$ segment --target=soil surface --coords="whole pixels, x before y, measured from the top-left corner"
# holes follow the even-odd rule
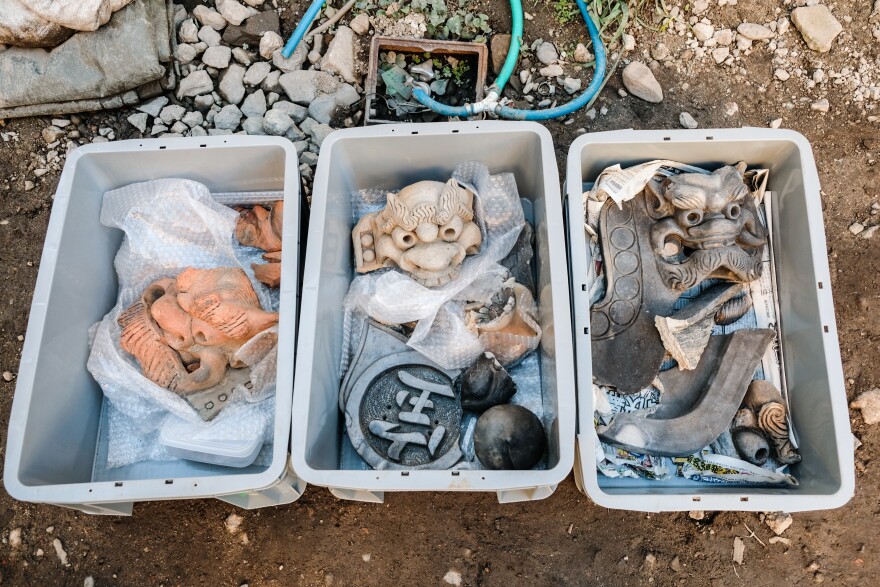
[[[708,513],[702,521],[691,520],[687,513],[649,514],[608,510],[595,505],[577,490],[571,476],[546,500],[500,506],[493,494],[388,493],[384,505],[339,501],[324,488],[310,486],[300,500],[287,506],[246,512],[216,500],[146,503],[136,505],[133,517],[100,517],[52,506],[22,503],[0,494],[0,577],[6,585],[82,585],[88,576],[98,585],[321,585],[649,585],[768,586],[822,582],[839,585],[880,585],[880,543],[878,539],[880,470],[872,465],[880,447],[880,426],[866,426],[857,410],[851,411],[853,433],[864,444],[856,450],[856,491],[854,499],[838,510],[794,514],[794,523],[783,535],[790,543],[768,541],[774,535],[755,513]],[[752,126],[766,127],[771,120],[783,116],[783,126],[803,133],[812,142],[822,184],[825,228],[848,399],[879,384],[880,237],[869,240],[854,236],[847,228],[854,220],[877,222],[869,211],[880,195],[878,168],[880,130],[843,99],[843,90],[829,90],[830,112],[822,114],[800,104],[790,111],[783,104],[801,95],[771,83],[774,65],[758,53],[740,64],[752,84],[743,83],[737,70],[695,61],[657,69],[666,96],[658,105],[619,95],[620,72],[611,79],[595,107],[608,109],[593,120],[580,111],[570,124],[550,123],[562,172],[569,145],[582,127],[590,132],[624,129],[679,128],[679,113],[688,110],[704,128]],[[0,130],[19,132],[19,143],[0,143],[0,266],[4,275],[0,313],[0,370],[16,374],[47,223],[59,174],[50,172],[31,191],[24,191],[25,172],[32,168],[31,152],[44,146],[40,134],[49,119],[10,120]],[[536,18],[526,21],[526,44],[539,37],[569,43],[583,38],[582,23],[569,23],[557,37],[548,37],[554,14],[550,3],[525,6]],[[739,5],[713,9],[713,20],[733,27],[744,20],[764,23],[781,3],[769,0],[740,0]],[[837,3],[835,15],[853,18],[845,28],[876,63],[879,49],[866,24],[870,5]],[[0,426],[4,440],[16,381],[0,381]],[[479,2],[498,31],[510,25],[505,2]],[[638,30],[636,54],[661,38],[672,47],[676,36]],[[837,47],[822,57],[839,70],[849,57]],[[742,566],[733,562],[733,544],[737,536],[746,543]],[[231,513],[243,517],[239,532],[232,535],[223,523]],[[291,30],[302,3],[285,12],[285,34]],[[69,565],[64,567],[52,546],[57,537],[66,551]],[[723,102],[737,101],[740,113],[728,118],[722,111]],[[11,530],[20,529],[21,544],[14,549],[8,541]],[[85,116],[86,122],[117,116],[112,113]],[[795,30],[798,49],[807,51]]]

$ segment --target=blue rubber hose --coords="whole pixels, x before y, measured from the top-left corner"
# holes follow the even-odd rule
[[[553,108],[541,110],[524,110],[498,105],[492,109],[497,116],[507,119],[539,121],[556,118],[568,115],[586,105],[602,87],[606,65],[606,58],[605,49],[600,37],[599,31],[589,14],[585,0],[576,0],[587,27],[595,55],[595,68],[593,77],[587,89],[573,100],[563,105]],[[472,104],[456,107],[445,105],[433,99],[421,88],[416,87],[413,91],[413,95],[421,104],[442,115],[453,117],[469,117],[479,112],[479,107]]]
[[[314,0],[314,1],[300,20],[298,25],[281,52],[282,56],[286,59],[289,59],[309,29],[313,22],[317,17],[326,0]]]

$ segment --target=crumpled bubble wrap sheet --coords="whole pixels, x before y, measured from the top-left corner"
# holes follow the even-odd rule
[[[190,403],[173,392],[157,385],[144,376],[135,359],[119,347],[121,329],[116,322],[120,312],[131,305],[151,282],[164,277],[174,277],[186,268],[241,267],[249,277],[264,309],[278,311],[278,295],[254,279],[249,262],[259,260],[259,250],[234,245],[233,233],[237,215],[235,211],[214,201],[205,185],[188,180],[165,179],[134,184],[105,193],[100,223],[124,230],[125,236],[115,260],[119,283],[117,305],[90,331],[91,351],[87,367],[117,411],[125,416],[126,426],[110,426],[108,466],[117,467],[162,455],[164,451],[150,444],[157,443],[157,431],[171,415],[190,423],[199,430],[199,437],[221,440],[247,434],[266,439],[270,435],[275,401],[262,401],[275,396],[274,368],[278,353],[272,351],[252,366],[252,390],[239,385],[222,411],[209,423],[204,423]]]

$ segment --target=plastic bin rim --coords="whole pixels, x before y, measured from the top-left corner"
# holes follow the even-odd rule
[[[286,476],[289,464],[290,440],[289,425],[283,427],[283,440],[288,445],[283,458],[275,458],[264,472],[234,476],[235,489],[221,493],[210,492],[212,482],[217,476],[180,477],[172,484],[166,484],[164,479],[150,479],[119,482],[113,481],[36,485],[22,483],[19,478],[20,457],[24,438],[27,408],[24,396],[14,393],[7,433],[7,442],[4,460],[3,485],[10,496],[19,501],[35,503],[79,504],[86,503],[114,503],[194,498],[206,498],[267,489]],[[202,148],[269,146],[280,147],[285,151],[285,159],[296,163],[285,170],[296,176],[285,182],[284,192],[300,197],[298,157],[291,142],[281,137],[232,135],[208,137],[178,137],[167,139],[132,139],[84,145],[73,150],[68,156],[60,176],[49,222],[51,227],[55,210],[64,213],[54,221],[62,225],[72,187],[73,177],[80,159],[85,155],[153,150],[163,147],[176,150]],[[44,296],[37,300],[37,286],[30,313],[42,329],[44,325],[49,287],[43,288]],[[35,364],[30,361],[20,373],[15,385],[34,380]],[[28,345],[39,344],[39,338],[26,337],[21,356],[31,356],[33,352],[27,352]],[[41,258],[40,268],[48,244],[57,250],[58,242],[50,243],[47,239]],[[51,283],[54,275],[47,275],[43,278]],[[33,312],[35,303],[41,305],[37,313]],[[206,487],[195,491],[200,484]],[[292,396],[285,405],[292,404]],[[186,487],[189,491],[181,491],[181,487]],[[32,319],[29,315],[28,329]]]
[[[572,423],[560,425],[559,460],[554,468],[538,471],[513,471],[469,470],[456,471],[418,470],[405,477],[398,471],[315,469],[305,461],[306,426],[294,426],[292,433],[291,467],[299,477],[310,484],[333,488],[373,491],[502,491],[556,485],[565,479],[573,469],[575,458],[574,438],[577,427],[576,413]],[[564,225],[561,193],[552,135],[547,128],[536,122],[511,122],[498,120],[433,123],[429,124],[405,123],[335,130],[323,142],[315,177],[329,173],[330,153],[337,142],[349,139],[449,135],[456,131],[462,134],[509,133],[533,133],[539,137],[542,153],[549,158],[544,162],[545,184],[551,192],[546,199],[549,206],[556,207],[559,214],[559,229],[563,230]],[[571,323],[571,310],[568,298],[569,277],[566,269],[554,278],[563,290],[554,306],[554,321]],[[298,394],[309,394],[311,390],[304,386],[305,357],[311,358],[312,350],[304,347],[297,355],[298,364],[301,356],[304,364],[295,369],[294,402],[296,407]],[[556,358],[557,372],[565,372],[567,363],[574,386],[574,346],[561,334],[556,335],[567,342],[567,358],[558,354]],[[309,234],[318,229],[317,222],[323,220],[324,210],[313,208]],[[317,245],[307,248],[305,267],[310,266],[309,259],[318,254]],[[359,484],[355,488],[339,480],[356,478]],[[447,487],[430,486],[432,481],[444,481]],[[564,255],[565,250],[564,233],[560,244]],[[299,327],[304,328],[308,321],[301,318]],[[308,406],[309,398],[299,405]],[[550,197],[553,193],[560,194],[557,198]],[[303,299],[308,295],[304,286]],[[571,407],[575,409],[576,401],[575,397]],[[519,483],[508,483],[517,478]],[[557,315],[557,310],[562,311],[563,316]],[[527,476],[523,483],[524,472]]]

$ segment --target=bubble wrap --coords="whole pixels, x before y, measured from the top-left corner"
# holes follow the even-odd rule
[[[118,314],[133,303],[151,282],[164,277],[174,277],[186,268],[241,267],[249,277],[263,307],[274,312],[278,307],[278,294],[255,280],[249,262],[259,260],[259,250],[233,245],[233,235],[237,212],[214,201],[206,186],[189,180],[164,179],[131,185],[105,193],[100,219],[102,224],[124,230],[125,237],[114,261],[120,284],[117,305],[90,331],[91,351],[87,366],[116,410],[125,416],[125,426],[117,425],[111,420],[108,455],[108,466],[123,466],[144,460],[165,457],[164,451],[158,446],[157,431],[171,415],[204,429],[199,432],[202,438],[227,439],[232,429],[263,438],[269,433],[274,415],[274,401],[261,401],[275,394],[274,366],[277,356],[274,351],[252,366],[254,389],[248,390],[241,386],[234,391],[227,406],[209,423],[204,423],[191,405],[183,398],[145,378],[135,360],[119,346],[121,329],[117,323]]]
[[[484,300],[499,289],[510,272],[498,262],[506,257],[516,242],[525,220],[514,176],[510,173],[490,175],[486,166],[478,162],[465,162],[456,167],[452,177],[474,192],[475,217],[481,230],[483,240],[479,254],[464,258],[459,276],[438,288],[427,288],[396,269],[385,269],[355,277],[345,298],[344,349],[341,368],[346,372],[364,315],[389,324],[418,323],[407,344],[444,368],[463,368],[473,363],[485,349],[480,340],[465,327],[464,304],[470,300]],[[380,190],[363,190],[353,193],[353,222],[357,222],[364,214],[383,209],[388,193]]]

